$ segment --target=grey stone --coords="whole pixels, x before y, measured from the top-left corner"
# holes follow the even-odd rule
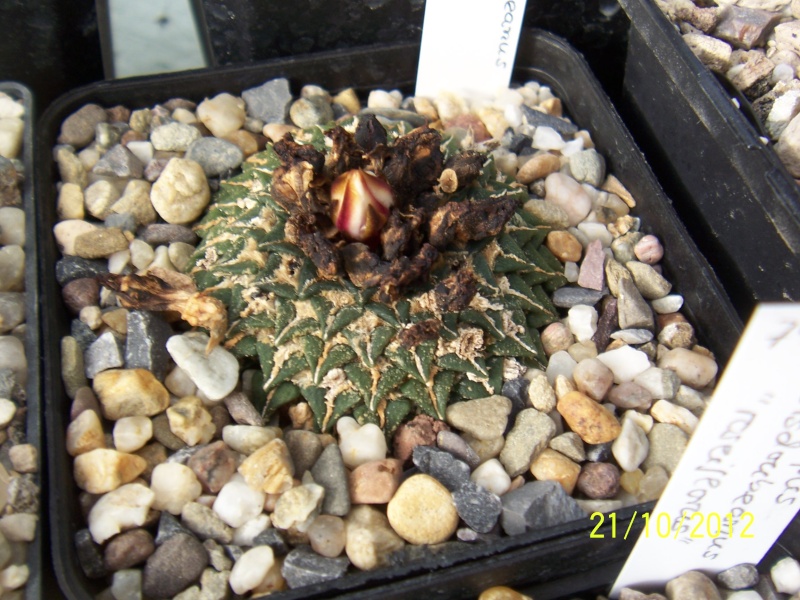
[[[329,444],[323,451],[310,471],[314,481],[325,489],[325,494],[320,513],[340,516],[345,516],[350,510],[351,506],[347,471],[345,469],[340,450],[337,444]]]
[[[101,547],[94,542],[88,529],[82,529],[75,533],[74,540],[77,558],[81,568],[88,578],[95,579],[105,577],[108,573],[103,560],[103,553]]]
[[[117,144],[105,153],[93,168],[92,172],[97,175],[102,175],[119,177],[142,178],[144,166],[138,158],[124,146]]]
[[[544,126],[551,127],[563,136],[570,136],[574,134],[578,131],[578,127],[574,124],[567,120],[552,116],[548,114],[529,107],[524,104],[522,106],[523,114],[529,125],[534,126]]]
[[[241,95],[245,102],[248,115],[261,120],[266,123],[285,123],[290,103],[293,99],[287,78],[278,78],[269,81],[257,87],[244,90]]]
[[[85,323],[78,319],[73,319],[71,322],[70,333],[72,337],[76,339],[82,351],[85,353],[89,348],[98,338],[97,334]]]
[[[290,589],[297,588],[322,582],[335,580],[344,575],[350,563],[349,559],[345,556],[334,558],[327,558],[317,554],[307,546],[301,546],[291,551],[284,560],[281,571]]]
[[[17,206],[21,205],[21,195],[18,183],[18,177],[17,170],[12,161],[4,157],[0,157],[0,206]]]
[[[650,265],[637,261],[630,261],[624,264],[628,270],[632,273],[634,281],[641,294],[645,299],[652,300],[659,299],[670,293],[672,284],[668,281]]]
[[[166,348],[166,342],[173,333],[171,326],[160,316],[149,311],[130,310],[127,315],[127,338],[124,361],[125,367],[130,369],[139,368],[151,371],[157,379],[162,380],[171,366],[171,360]]]
[[[109,148],[119,142],[122,135],[128,128],[127,124],[100,122],[95,126],[95,140],[100,147]]]
[[[546,446],[556,433],[556,426],[554,421],[545,414],[533,408],[522,410],[517,417],[513,427],[506,437],[506,442],[499,456],[500,461],[510,476],[515,477],[523,473],[530,468],[531,462]]]
[[[155,545],[160,545],[176,534],[181,533],[190,535],[189,530],[185,528],[175,516],[166,511],[162,511],[160,514],[157,530],[157,534],[155,538]]]
[[[322,453],[323,447],[318,435],[313,432],[304,430],[290,430],[285,433],[284,440],[287,446],[295,468],[295,476],[300,477],[307,471],[313,467]]]
[[[185,158],[193,160],[200,164],[205,174],[210,177],[221,175],[239,167],[244,159],[243,151],[234,144],[225,140],[213,137],[202,137],[191,143],[186,152]]]
[[[621,329],[645,329],[652,330],[655,323],[652,310],[647,301],[645,300],[632,280],[624,279],[619,280],[619,290],[617,306],[618,320]]]
[[[587,459],[583,441],[575,432],[566,432],[551,439],[548,445],[551,449],[558,451],[574,461],[580,463]]]
[[[561,485],[553,481],[533,481],[505,494],[502,498],[503,511],[501,518],[501,524],[504,531],[510,535],[516,535],[531,530],[538,530],[576,520],[586,518],[586,513],[582,510],[574,499],[568,496]]]
[[[527,390],[529,385],[529,381],[521,377],[511,379],[503,382],[501,394],[512,401],[512,411],[509,416],[509,420],[512,422],[521,409],[528,405],[528,394]]]
[[[108,262],[104,260],[94,259],[87,259],[75,256],[68,255],[61,258],[56,262],[55,269],[56,281],[62,286],[74,280],[84,278],[90,278],[108,272]]]
[[[428,119],[420,114],[415,112],[387,107],[380,108],[365,108],[361,110],[361,114],[373,115],[377,117],[379,121],[387,121],[389,125],[402,121],[404,121],[412,125],[412,127],[418,127],[428,124]]]
[[[99,373],[106,370],[125,366],[125,352],[124,341],[114,332],[108,331],[97,338],[97,340],[90,345],[85,354],[85,373],[87,378],[92,379]]]
[[[137,225],[136,218],[131,213],[110,213],[104,220],[105,227],[116,227],[123,231],[127,231],[133,233],[136,231]]]
[[[233,565],[233,561],[226,555],[224,547],[213,540],[209,539],[203,542],[203,545],[208,553],[210,566],[219,571],[230,570]]]
[[[229,545],[223,545],[225,553],[234,563],[239,560],[244,553],[244,550],[240,546],[231,544]]]
[[[778,593],[770,577],[761,577],[755,587],[755,591],[761,596],[762,600],[783,600],[784,596]]]
[[[201,138],[200,130],[192,125],[173,121],[159,126],[152,129],[151,133],[150,140],[155,150],[160,151],[170,151],[187,152],[191,145]]]
[[[647,457],[642,464],[642,469],[646,471],[652,467],[658,465],[662,467],[671,475],[678,463],[688,442],[688,436],[679,428],[675,425],[664,423],[655,423],[647,436],[650,444],[650,450]]]
[[[0,292],[0,333],[7,333],[25,321],[25,313],[26,309],[25,302],[25,294],[17,292]]]
[[[594,444],[587,444],[585,447],[585,452],[586,460],[593,462],[605,462],[611,459],[612,453],[612,442],[606,442],[608,443]]]
[[[451,431],[440,431],[437,435],[437,444],[438,448],[450,453],[456,458],[468,464],[470,469],[474,469],[481,463],[480,458],[477,454],[461,436]]]
[[[585,305],[594,306],[608,293],[606,289],[600,291],[584,288],[571,286],[567,286],[558,289],[553,294],[552,298],[553,302],[557,307],[566,308],[570,308],[577,305]]]
[[[181,225],[158,223],[148,225],[140,232],[139,237],[144,241],[153,246],[166,245],[175,242],[183,242],[192,245],[197,245],[199,238],[189,227]]]
[[[61,373],[67,396],[73,399],[78,389],[87,385],[87,380],[85,374],[83,353],[76,339],[70,336],[65,336],[61,341]]]
[[[271,547],[276,557],[277,556],[284,556],[288,553],[290,548],[283,536],[275,527],[269,527],[253,538],[253,546],[266,545]]]
[[[471,481],[469,481],[453,492],[453,502],[460,517],[469,527],[479,533],[488,533],[494,528],[503,509],[500,497]]]
[[[181,514],[181,523],[201,539],[212,539],[222,544],[227,544],[231,542],[233,537],[233,530],[227,525],[222,520],[213,510],[203,505],[196,502],[189,502],[183,508]]]
[[[611,249],[616,260],[622,265],[628,262],[636,259],[634,250],[635,246],[641,239],[644,235],[643,233],[631,231],[613,240],[611,244]]]
[[[333,119],[333,111],[330,105],[324,98],[316,97],[310,98],[300,98],[293,102],[289,112],[292,122],[299,127],[306,128],[327,123]]]
[[[422,472],[436,479],[452,492],[457,490],[470,481],[470,469],[467,463],[457,459],[451,454],[443,450],[429,446],[416,446],[413,451],[412,458],[414,465]]]
[[[148,559],[144,569],[143,580],[143,591],[146,596],[153,598],[171,598],[198,580],[208,564],[208,555],[206,549],[195,537],[182,533],[173,536],[159,546],[156,550]]]
[[[234,392],[225,397],[223,400],[228,411],[231,417],[235,423],[243,425],[261,426],[265,425],[261,414],[255,407],[246,394],[239,392]]]
[[[153,437],[157,441],[170,450],[174,451],[181,450],[186,444],[171,431],[166,413],[162,413],[152,418],[153,426]]]
[[[717,574],[716,579],[718,583],[731,590],[739,590],[753,587],[759,582],[759,574],[756,566],[752,564],[743,563],[730,568]]]
[[[68,144],[80,149],[93,141],[95,137],[96,129],[97,124],[108,120],[107,113],[101,106],[94,104],[86,104],[70,115],[63,121],[58,139],[59,144]]]
[[[653,332],[646,329],[626,329],[617,331],[611,334],[611,339],[620,340],[628,344],[635,345],[647,343],[653,339]]]
[[[0,371],[0,398],[4,398],[11,399],[16,383],[16,377],[13,369],[3,368]]]
[[[721,39],[738,48],[750,49],[764,44],[766,38],[781,20],[782,14],[764,10],[730,5],[724,10],[718,12],[719,20],[713,32],[714,37]]]
[[[595,149],[591,148],[576,153],[570,156],[569,161],[570,172],[576,181],[587,183],[595,187],[599,187],[605,179],[605,161],[602,155],[598,153]]]

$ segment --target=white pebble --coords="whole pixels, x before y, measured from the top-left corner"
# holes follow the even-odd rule
[[[398,100],[396,96],[384,90],[372,90],[369,95],[367,104],[369,108],[389,108],[396,109],[400,108],[401,101]]]
[[[277,437],[275,428],[244,425],[228,425],[223,427],[222,436],[223,440],[229,447],[238,452],[245,455],[250,455]]]
[[[726,595],[726,600],[762,600],[762,596],[757,592],[753,590],[740,590]]]
[[[255,517],[250,519],[239,527],[235,528],[232,543],[239,546],[253,546],[255,537],[271,526],[271,521],[269,515],[262,512]]]
[[[568,312],[568,325],[571,332],[579,342],[589,341],[595,333],[597,329],[598,313],[592,306],[584,305],[577,305],[570,308]]]
[[[164,383],[169,392],[179,398],[195,395],[197,390],[196,386],[192,381],[187,372],[179,367],[175,367],[165,378]]]
[[[211,400],[218,400],[228,395],[236,386],[239,376],[239,364],[235,356],[220,346],[216,347],[206,356],[206,349],[209,339],[208,335],[198,332],[191,332],[170,337],[166,344],[168,352],[178,366],[187,372],[189,376],[198,388]]]
[[[4,398],[0,398],[0,428],[5,428],[13,419],[16,413],[17,407],[15,403],[8,399]]]
[[[692,412],[685,408],[672,403],[667,400],[659,400],[650,408],[650,413],[654,419],[659,422],[672,424],[678,427],[688,435],[692,434],[698,423],[698,419]]]
[[[97,229],[97,226],[85,220],[74,219],[62,220],[54,226],[53,230],[54,236],[63,255],[75,255],[75,239],[82,234]]]
[[[137,483],[124,485],[104,495],[93,505],[88,517],[89,530],[95,542],[101,544],[124,529],[142,526],[146,520],[155,496],[152,490],[145,486]]]
[[[6,206],[8,207],[0,207],[0,245],[15,245],[24,246],[25,242],[25,214],[23,210],[19,208]]]
[[[584,142],[582,138],[576,138],[565,143],[564,146],[561,150],[561,154],[566,157],[569,157],[576,154],[580,152],[584,149]]]
[[[680,380],[674,371],[663,369],[656,367],[651,367],[634,378],[634,382],[649,392],[652,396],[654,400],[666,399],[667,400],[674,398],[681,384]]]
[[[791,595],[800,592],[800,563],[792,557],[786,557],[777,562],[770,570],[770,575],[777,592]]]
[[[782,81],[788,82],[794,79],[795,73],[794,68],[789,64],[785,63],[781,63],[776,65],[771,74],[771,82],[775,84]]]
[[[569,176],[559,172],[555,172],[548,175],[545,179],[545,200],[558,206],[566,212],[569,226],[574,226],[583,221],[592,209],[592,199],[583,186]]]
[[[153,432],[152,422],[150,418],[143,416],[132,416],[118,419],[114,424],[113,433],[114,446],[118,451],[125,452],[134,452],[140,449],[151,439]]]
[[[176,269],[169,257],[169,252],[168,247],[163,245],[156,248],[153,260],[148,267],[148,269],[158,268],[169,271],[176,271]]]
[[[24,120],[17,118],[0,118],[0,156],[9,159],[17,158],[21,149],[24,130]]]
[[[567,351],[562,350],[555,353],[550,357],[546,371],[548,382],[553,386],[558,375],[562,375],[571,380],[573,372],[577,363]]]
[[[226,93],[221,93],[211,99],[207,99],[198,105],[196,112],[197,117],[211,132],[214,136],[223,138],[242,127],[246,117],[244,100]]]
[[[182,464],[175,462],[159,463],[152,471],[150,487],[155,496],[151,507],[156,510],[166,511],[174,515],[179,515],[185,505],[196,500],[202,494],[202,487],[192,469]]]
[[[15,100],[7,94],[0,92],[0,118],[22,118],[25,112],[25,109],[23,104]]]
[[[110,273],[117,274],[122,274],[131,262],[131,255],[130,250],[122,250],[111,254],[108,258],[108,269]]]
[[[597,358],[609,367],[614,374],[614,380],[616,384],[624,383],[632,380],[651,366],[648,355],[627,345],[599,354]]]
[[[532,145],[535,149],[544,150],[560,150],[564,147],[565,143],[560,134],[553,128],[545,126],[540,126],[535,129],[532,139]]]
[[[0,532],[9,542],[29,542],[34,541],[38,519],[38,515],[27,513],[14,513],[0,517]]]
[[[644,431],[631,419],[623,419],[622,428],[620,434],[614,441],[612,445],[612,453],[617,462],[622,469],[629,472],[637,469],[647,456],[649,451],[649,441]]]
[[[564,275],[568,282],[573,283],[577,282],[579,274],[579,268],[576,262],[569,261],[564,264]]]
[[[601,223],[585,222],[577,224],[577,229],[584,234],[589,243],[596,240],[599,240],[604,248],[609,248],[613,240],[613,236],[605,225]]]
[[[244,553],[236,562],[230,574],[229,584],[234,593],[242,595],[258,587],[266,577],[274,562],[274,554],[272,548],[267,545],[261,545],[253,548]]]
[[[135,140],[127,143],[126,147],[132,153],[145,165],[149,163],[153,159],[154,153],[154,149],[152,143],[149,141],[143,141]]]
[[[262,513],[266,496],[264,492],[252,489],[240,474],[235,474],[221,489],[213,505],[214,512],[228,525],[235,528],[239,528],[252,519],[257,517]]]
[[[29,578],[29,567],[26,565],[12,565],[0,572],[0,586],[6,590],[14,590],[19,588],[26,584]],[[4,598],[7,595],[3,594]]]
[[[341,417],[337,423],[337,431],[340,437],[339,445],[344,463],[348,468],[352,469],[364,463],[385,458],[387,451],[387,446],[384,434],[377,425],[369,423],[361,426],[351,417]]]
[[[622,420],[630,419],[635,423],[646,433],[650,433],[654,424],[654,418],[648,414],[642,413],[632,409],[628,409],[623,413]]]
[[[129,246],[130,258],[131,263],[137,270],[143,270],[150,266],[155,256],[155,251],[148,243],[140,239],[136,238],[130,242]]]
[[[500,496],[507,492],[511,484],[511,479],[505,469],[497,458],[491,458],[480,465],[474,470],[470,477],[473,482],[481,486],[490,492]]]
[[[668,314],[678,312],[683,305],[684,300],[682,296],[677,294],[671,294],[651,301],[651,305],[657,314]]]

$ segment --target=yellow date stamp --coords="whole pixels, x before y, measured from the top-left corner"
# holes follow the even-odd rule
[[[685,512],[678,516],[662,512],[656,514],[634,511],[627,523],[621,522],[619,532],[625,529],[622,539],[627,539],[637,518],[643,521],[642,535],[648,537],[652,536],[663,539],[671,538],[676,539],[683,533],[688,533],[689,539],[715,539],[719,537],[731,538],[736,537],[746,539],[754,538],[754,534],[750,531],[755,519],[751,512],[743,512],[735,517],[732,513],[717,513]],[[593,539],[605,539],[608,532],[599,531],[604,525],[607,518],[611,526],[610,539],[618,539],[618,520],[615,512],[605,513],[593,512],[589,519],[597,522],[589,537]]]

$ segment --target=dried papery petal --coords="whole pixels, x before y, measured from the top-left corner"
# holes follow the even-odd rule
[[[331,186],[332,219],[336,227],[349,238],[358,241],[366,241],[374,237],[386,223],[390,209],[394,203],[392,191],[389,185],[382,179],[361,169],[351,169],[336,179]]]

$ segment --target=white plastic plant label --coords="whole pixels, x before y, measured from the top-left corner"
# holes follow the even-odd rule
[[[427,0],[426,4],[416,85],[416,96],[434,97],[445,91],[460,93],[473,97],[493,94],[497,89],[509,86],[527,0]]]
[[[762,304],[756,309],[714,394],[661,498],[651,513],[634,515],[646,526],[614,585],[611,596],[617,598],[622,587],[631,587],[645,591],[663,586],[667,581],[690,570],[699,570],[711,575],[741,563],[758,563],[800,509],[800,304]],[[628,522],[618,525],[619,535],[628,530]]]

